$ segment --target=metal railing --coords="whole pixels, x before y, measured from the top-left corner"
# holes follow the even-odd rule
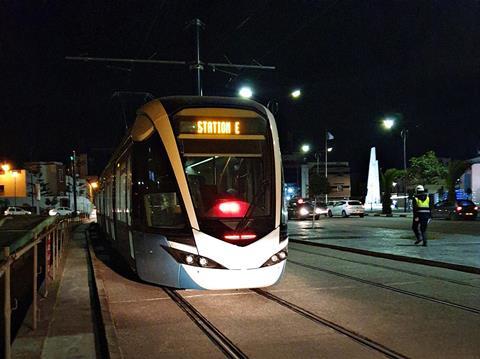
[[[38,300],[38,276],[44,272],[44,279],[42,292],[40,294],[45,298],[48,294],[48,288],[49,282],[55,280],[60,261],[67,242],[71,237],[72,222],[79,219],[71,218],[66,218],[48,227],[39,234],[35,234],[31,242],[10,254],[10,246],[3,247],[3,260],[0,264],[0,277],[4,277],[3,299],[4,329],[4,359],[11,359],[11,339],[12,317],[11,296],[12,265],[24,255],[33,251],[32,284],[33,282],[31,311],[32,313],[32,328],[34,331],[37,327],[38,310],[37,306]],[[38,246],[43,243],[44,253],[43,257],[44,263],[38,266]],[[41,271],[38,270],[40,266]]]

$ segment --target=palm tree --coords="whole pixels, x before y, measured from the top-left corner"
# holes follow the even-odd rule
[[[392,214],[391,204],[392,206],[391,196],[391,192],[393,185],[394,181],[399,178],[403,176],[403,171],[393,168],[385,170],[387,171],[381,173],[381,185],[383,190],[382,197],[382,214]]]
[[[458,180],[463,174],[468,167],[469,166],[467,162],[458,160],[453,160],[449,162],[445,179],[446,185],[448,192],[448,201],[453,203],[456,199],[455,190],[456,184]]]

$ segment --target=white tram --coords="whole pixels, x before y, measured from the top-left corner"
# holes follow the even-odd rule
[[[127,137],[118,148],[101,176],[100,187],[96,197],[98,221],[114,248],[120,252],[142,280],[158,284],[178,288],[217,289],[250,288],[270,286],[280,279],[285,269],[288,241],[285,212],[283,208],[283,180],[278,135],[274,117],[268,109],[254,101],[231,98],[207,97],[166,97],[149,102],[138,110],[136,119]]]

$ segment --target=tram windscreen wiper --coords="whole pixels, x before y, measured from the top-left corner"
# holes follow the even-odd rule
[[[241,220],[237,225],[235,229],[236,232],[243,230],[247,224],[249,220],[252,213],[257,206],[257,203],[259,199],[260,198],[265,194],[267,187],[270,182],[269,180],[263,180],[261,190],[255,195],[250,204],[249,207],[244,216]]]

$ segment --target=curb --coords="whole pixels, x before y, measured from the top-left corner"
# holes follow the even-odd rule
[[[423,258],[411,257],[382,252],[379,252],[362,249],[347,247],[337,245],[312,242],[289,238],[290,242],[306,245],[326,248],[348,252],[388,259],[419,264],[430,266],[443,268],[475,274],[480,274],[480,268],[463,265],[424,259]]]
[[[365,213],[365,216],[382,217],[398,217],[407,218],[409,217],[408,214],[385,214],[375,213],[373,214]]]
[[[96,293],[97,303],[101,321],[101,328],[105,343],[103,343],[105,347],[104,349],[108,352],[108,358],[113,359],[122,359],[124,358],[119,345],[114,323],[109,307],[107,297],[103,283],[103,280],[99,279],[97,275],[99,271],[98,264],[98,260],[95,255],[91,242],[89,231],[87,229],[88,237],[88,242],[87,240],[90,266],[91,267],[92,283]]]

